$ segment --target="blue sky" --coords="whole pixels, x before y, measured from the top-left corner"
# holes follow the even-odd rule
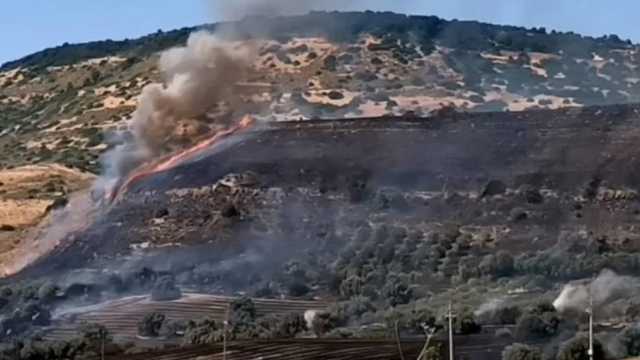
[[[4,0],[0,17],[0,63],[18,58],[39,50],[67,42],[74,43],[94,40],[134,38],[161,29],[166,30],[220,20],[222,14],[216,10],[215,2],[234,0]],[[640,26],[637,26],[640,3],[636,0],[441,0],[370,0],[337,1],[307,1],[311,3],[337,5],[340,10],[359,10],[363,9],[384,10],[415,14],[432,14],[447,18],[478,20],[495,23],[531,26],[544,26],[550,29],[569,30],[588,35],[616,34],[640,43]]]

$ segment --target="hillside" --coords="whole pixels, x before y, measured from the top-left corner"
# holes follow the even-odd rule
[[[96,355],[97,331],[109,330],[108,352],[114,359],[143,348],[186,347],[159,351],[156,356],[189,359],[204,355],[221,357],[219,342],[228,335],[238,356],[325,356],[324,351],[351,357],[367,345],[366,356],[393,357],[404,343],[408,356],[417,357],[426,331],[437,331],[426,358],[434,359],[447,352],[445,310],[453,302],[456,344],[469,359],[500,359],[504,349],[526,345],[550,358],[584,350],[587,294],[593,286],[598,359],[636,355],[640,314],[640,230],[636,224],[640,216],[640,106],[640,47],[615,36],[592,38],[569,33],[384,13],[316,13],[296,17],[248,18],[239,23],[208,25],[149,35],[140,39],[69,45],[43,51],[3,65],[0,77],[0,276],[0,357],[11,352]],[[193,30],[217,31],[222,27],[235,26],[230,46],[250,62],[246,70],[232,61],[218,83],[188,89],[204,90],[184,105],[171,96],[154,98],[148,118],[176,121],[162,130],[152,156],[113,180],[102,177],[101,157],[138,134],[129,121],[144,100],[143,89],[170,93],[175,89],[166,68],[183,66],[180,55],[205,78],[216,70],[189,57],[189,50],[209,55],[197,45],[218,44],[211,37],[189,38]],[[157,52],[189,43],[166,56]],[[86,329],[86,318],[99,325]],[[153,358],[155,353],[130,358]]]
[[[237,87],[242,99],[229,99],[221,114],[228,117],[241,110],[277,120],[395,115],[411,112],[423,116],[445,106],[452,106],[461,111],[498,111],[637,102],[638,88],[637,47],[614,37],[596,39],[535,29],[498,26],[471,22],[450,22],[433,17],[414,17],[385,13],[314,13],[306,16],[262,21],[249,19],[244,27],[263,35],[253,73]],[[193,29],[189,28],[122,42],[102,42],[64,46],[44,51],[4,65],[0,74],[0,166],[4,167],[49,162],[99,172],[99,156],[107,147],[106,140],[108,131],[123,127],[137,105],[137,97],[145,85],[159,80],[156,51],[183,44]]]

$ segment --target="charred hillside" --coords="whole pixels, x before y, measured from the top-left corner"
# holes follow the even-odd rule
[[[277,259],[277,268],[298,250],[303,252],[318,246],[327,251],[317,256],[333,258],[364,230],[375,233],[378,227],[399,227],[401,240],[410,234],[415,248],[428,238],[430,232],[449,224],[462,242],[453,253],[455,261],[442,263],[438,256],[429,260],[433,270],[447,278],[460,274],[466,260],[479,262],[482,256],[469,256],[472,249],[482,254],[505,250],[514,256],[531,255],[554,246],[569,247],[575,236],[584,236],[579,252],[586,256],[618,253],[631,256],[640,246],[634,224],[638,215],[637,182],[640,170],[634,144],[638,137],[638,106],[615,106],[555,111],[538,111],[518,113],[448,114],[426,118],[390,118],[279,123],[245,133],[187,163],[131,184],[94,224],[71,237],[66,244],[27,272],[61,270],[122,261],[130,255],[139,253],[180,257],[191,246],[214,248],[217,257],[225,247],[231,251],[250,252],[255,244],[258,263]],[[212,254],[188,255],[193,264],[180,262],[179,267],[195,266]],[[596,269],[582,269],[557,276],[573,277]],[[292,253],[281,253],[282,241]],[[425,244],[425,254],[434,252]],[[611,251],[602,251],[597,243]]]
[[[321,298],[338,301],[312,323],[317,336],[380,336],[375,327],[382,322],[387,332],[396,317],[403,337],[422,334],[417,318],[442,327],[437,311],[452,297],[459,299],[456,332],[463,342],[481,338],[485,350],[491,344],[492,354],[473,348],[471,358],[498,358],[500,348],[515,341],[531,343],[555,353],[555,345],[579,329],[584,317],[570,313],[560,315],[547,301],[556,296],[565,282],[588,277],[606,268],[621,274],[637,274],[640,257],[638,175],[639,106],[624,105],[545,111],[469,114],[442,112],[430,118],[381,118],[295,122],[262,125],[228,138],[181,165],[128,184],[113,203],[105,204],[92,224],[67,236],[56,250],[8,281],[43,284],[31,297],[30,318],[68,302],[93,304],[106,297],[153,292],[172,294],[179,288],[205,293],[247,294],[253,297]],[[623,292],[610,291],[599,305],[598,320],[638,321],[637,303],[626,287]],[[1,324],[15,333],[24,332],[27,317],[15,315]],[[206,322],[187,324],[187,334],[205,334],[218,328]],[[26,289],[10,295],[7,303],[19,307]],[[207,342],[196,335],[183,335],[188,344]],[[106,316],[103,323],[121,326],[122,321]],[[500,325],[508,337],[490,334]],[[531,324],[537,320],[545,323],[544,331]],[[178,309],[177,318],[189,317]],[[239,340],[250,333],[237,333]],[[605,327],[602,336],[613,333]]]

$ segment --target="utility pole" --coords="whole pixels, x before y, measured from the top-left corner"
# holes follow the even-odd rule
[[[590,360],[593,360],[594,355],[593,344],[593,311],[594,313],[593,306],[592,281],[589,285],[589,305],[587,309],[587,313],[589,314],[589,344],[588,355]]]
[[[403,351],[400,339],[399,330],[399,322],[397,319],[394,324],[394,331],[396,343],[400,357],[401,360],[405,360],[404,353],[404,351]]]
[[[101,331],[101,360],[105,360],[105,345],[106,331]]]
[[[227,304],[225,316],[223,334],[223,360],[227,360],[227,335],[229,320],[229,313],[230,309],[229,304]]]
[[[450,300],[449,302],[448,308],[448,312],[449,338],[449,358],[450,360],[454,360],[454,353],[453,332],[453,319],[452,304]]]

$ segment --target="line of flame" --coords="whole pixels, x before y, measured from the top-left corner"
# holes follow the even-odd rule
[[[192,147],[168,156],[149,164],[142,165],[129,176],[120,186],[116,186],[107,197],[111,203],[121,194],[125,192],[133,184],[147,177],[172,168],[194,157],[204,150],[213,146],[222,139],[247,129],[255,124],[255,119],[247,115],[236,125],[228,129],[223,130],[216,133],[211,137],[197,144]]]

